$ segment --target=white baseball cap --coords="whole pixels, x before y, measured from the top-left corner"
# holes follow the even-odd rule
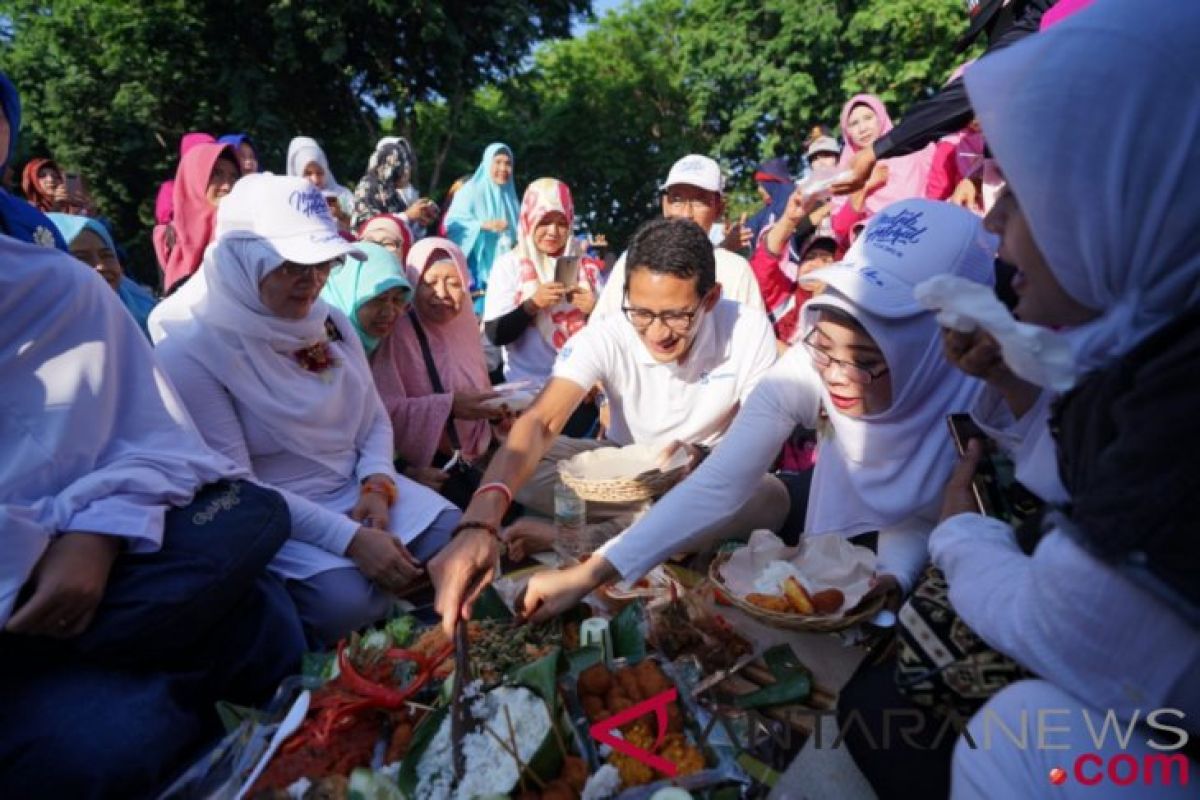
[[[798,280],[803,287],[812,289],[821,284],[836,291],[855,304],[880,317],[903,318],[927,312],[927,308],[914,298],[914,288],[927,279],[939,275],[954,275],[987,285],[994,282],[994,263],[999,239],[985,230],[979,217],[955,204],[916,198],[893,202],[870,218],[863,232],[841,261],[808,273]]]
[[[841,149],[836,140],[829,136],[821,136],[814,140],[808,148],[806,152],[806,158],[810,159],[817,154],[831,154],[835,156],[840,154]]]
[[[695,154],[690,154],[675,162],[668,174],[664,189],[677,185],[692,185],[707,191],[721,193],[724,185],[720,165],[714,160],[706,156]]]
[[[266,240],[287,261],[299,264],[315,264],[348,255],[362,261],[366,256],[351,242],[342,237],[321,191],[304,178],[259,173],[245,176],[237,181],[228,195],[223,198],[218,207],[216,225],[216,238],[250,236]]]

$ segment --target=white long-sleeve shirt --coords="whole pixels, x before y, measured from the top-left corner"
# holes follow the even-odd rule
[[[399,497],[391,512],[391,529],[406,543],[425,530],[441,512],[452,507],[437,494],[395,473],[392,462],[393,433],[386,409],[372,387],[373,401],[365,412],[370,419],[345,419],[346,449],[336,456],[337,464],[327,465],[331,454],[323,453],[321,461],[284,448],[273,437],[255,411],[231,396],[220,380],[220,354],[198,352],[189,336],[170,336],[158,346],[160,360],[183,397],[207,443],[252,473],[258,481],[281,492],[292,516],[292,535],[271,566],[284,577],[302,579],[323,571],[352,565],[343,555],[360,524],[347,515],[359,499],[361,479],[378,472],[394,477]],[[358,339],[352,335],[331,344],[348,380],[371,380]],[[367,432],[354,442],[352,432],[362,429]]]
[[[161,546],[165,515],[170,508],[186,505],[200,488],[219,479],[249,477],[232,462],[209,448],[199,436],[136,323],[99,276],[62,252],[0,236],[0,445],[0,628],[8,620],[18,593],[52,539],[62,532],[77,531],[121,537],[130,552],[153,552]]]
[[[634,581],[673,554],[685,549],[690,539],[708,527],[731,517],[752,495],[762,476],[769,471],[782,445],[796,426],[817,427],[823,388],[804,348],[793,348],[776,363],[751,394],[725,437],[695,473],[661,499],[637,523],[602,547],[600,552],[626,580]],[[877,572],[895,575],[905,590],[910,589],[927,560],[926,536],[936,522],[936,509],[928,508],[879,531]]]

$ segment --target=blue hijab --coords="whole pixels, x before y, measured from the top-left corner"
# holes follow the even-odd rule
[[[322,299],[346,314],[368,353],[372,353],[378,346],[381,340],[368,334],[359,324],[357,313],[362,306],[385,292],[398,287],[404,289],[411,298],[412,287],[397,257],[389,250],[381,245],[371,242],[359,242],[355,246],[368,257],[362,262],[349,258],[340,266],[334,269],[321,293]]]
[[[257,172],[262,172],[262,166],[257,149],[250,137],[244,133],[234,133],[220,136],[217,140],[218,143],[232,146],[240,169],[241,163],[241,158],[238,150],[241,144],[246,143],[255,154],[255,158],[259,163]]]
[[[69,246],[84,230],[90,231],[101,238],[105,245],[115,253],[121,253],[107,228],[98,220],[84,216],[58,213],[51,213],[46,215]],[[123,274],[117,289],[118,297],[149,339],[147,323],[150,313],[158,302],[150,290]]]
[[[446,236],[461,248],[466,256],[473,283],[473,293],[484,292],[494,261],[516,245],[520,203],[515,190],[515,158],[513,177],[502,186],[495,183],[489,175],[493,159],[501,153],[513,158],[512,149],[502,143],[493,143],[486,148],[481,161],[472,177],[459,190],[453,200],[445,221]],[[481,224],[492,219],[505,219],[508,224],[507,230],[500,234],[482,230]]]
[[[56,227],[43,213],[28,202],[0,188],[0,232],[24,242],[67,250],[66,244]],[[15,150],[21,121],[21,108],[18,92],[6,75],[0,72],[0,106],[10,129],[8,150],[0,155],[0,175],[4,171]]]
[[[770,197],[770,201],[747,221],[747,225],[753,232],[752,248],[756,248],[763,229],[771,225],[782,216],[787,207],[787,203],[795,188],[787,169],[786,160],[782,158],[776,158],[763,162],[757,169],[755,175],[758,186],[764,189]]]

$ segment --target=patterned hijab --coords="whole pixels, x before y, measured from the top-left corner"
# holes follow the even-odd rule
[[[383,214],[397,214],[406,210],[411,202],[417,198],[413,185],[416,169],[416,157],[410,143],[402,137],[386,137],[379,142],[369,160],[366,172],[357,185],[354,195],[354,209],[352,224],[356,227],[371,217]]]

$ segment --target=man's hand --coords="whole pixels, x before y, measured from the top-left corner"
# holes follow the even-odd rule
[[[721,246],[727,250],[738,252],[747,248],[752,244],[753,232],[747,225],[747,214],[743,213],[737,223],[730,225],[726,220],[725,237]]]
[[[386,590],[397,593],[408,587],[422,572],[420,565],[393,534],[386,530],[364,526],[359,528],[347,549],[346,554],[367,578]]]
[[[509,559],[514,562],[521,562],[534,553],[548,551],[552,548],[558,534],[558,529],[553,523],[529,517],[522,517],[505,529],[503,533],[508,549]]]
[[[4,629],[10,633],[66,639],[79,635],[89,626],[103,597],[110,571],[121,547],[121,539],[113,536],[68,531],[51,542],[32,573],[34,592],[11,616]]]
[[[869,194],[881,188],[887,184],[889,176],[889,167],[885,164],[881,164],[874,167],[864,187],[864,193]]]
[[[946,485],[940,520],[943,521],[961,513],[979,513],[972,486],[973,479],[983,453],[983,443],[977,439],[971,439],[968,443],[966,451],[954,469]]]
[[[672,442],[664,448],[659,457],[658,463],[660,467],[666,466],[679,450],[685,451],[688,456],[685,474],[689,474],[697,468],[708,453],[696,445],[677,440]]]
[[[575,606],[588,594],[603,583],[618,577],[615,569],[602,556],[594,555],[585,562],[562,570],[547,570],[535,573],[531,578],[519,602],[519,606],[516,610],[519,616],[534,624],[542,623],[552,619]]]
[[[497,541],[488,531],[468,528],[463,530],[436,556],[429,563],[429,572],[436,591],[434,607],[441,617],[443,631],[449,636],[453,635],[454,629],[460,619],[468,619],[471,605],[482,590],[493,580],[497,571],[500,547]]]
[[[865,186],[876,164],[876,159],[873,147],[869,146],[860,149],[852,158],[849,166],[850,176],[832,185],[831,190],[833,194],[840,195],[848,194],[857,191]]]
[[[801,189],[796,189],[789,198],[783,217],[795,227],[799,226],[806,218],[823,204],[822,198],[818,195],[805,195]]]

